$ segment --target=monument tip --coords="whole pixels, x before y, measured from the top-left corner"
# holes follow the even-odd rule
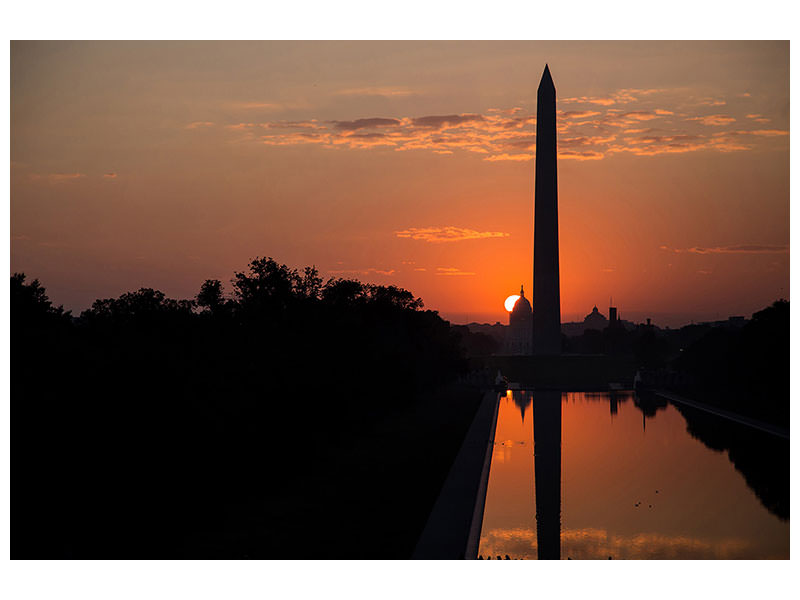
[[[554,88],[554,84],[551,76],[548,63],[546,64],[542,75],[540,83],[540,87],[545,86]]]

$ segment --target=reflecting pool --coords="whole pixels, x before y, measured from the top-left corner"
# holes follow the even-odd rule
[[[678,408],[656,396],[641,397],[630,392],[581,393],[510,391],[501,396],[479,548],[480,557],[588,559],[726,559],[789,558],[789,445],[787,441],[694,409]]]

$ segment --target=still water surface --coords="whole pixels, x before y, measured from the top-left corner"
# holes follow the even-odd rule
[[[730,461],[728,451],[713,450],[688,432],[686,418],[672,405],[662,401],[642,400],[631,392],[576,393],[510,391],[501,397],[479,548],[481,557],[603,559],[789,558],[789,521],[770,512]],[[762,439],[754,433],[752,444],[757,446]],[[721,418],[719,428],[731,426]],[[784,446],[788,461],[788,441]]]

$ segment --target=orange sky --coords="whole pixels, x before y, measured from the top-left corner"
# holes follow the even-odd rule
[[[254,256],[269,255],[296,268],[315,263],[325,276],[354,276],[363,280],[406,287],[455,322],[507,320],[502,301],[532,279],[533,158],[537,82],[548,61],[558,93],[562,321],[580,319],[596,304],[605,312],[610,295],[624,318],[670,325],[750,313],[789,293],[789,45],[785,42],[275,42],[271,43],[25,42],[11,45],[11,268],[42,280],[52,300],[78,313],[98,297],[110,297],[142,286],[155,287],[174,297],[193,297],[206,277],[227,281]]]

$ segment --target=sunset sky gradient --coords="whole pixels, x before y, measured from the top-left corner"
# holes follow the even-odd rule
[[[95,300],[143,287],[159,288],[171,297],[192,298],[207,277],[227,281],[255,256],[270,256],[295,268],[315,264],[324,277],[346,277],[406,287],[454,322],[508,320],[502,302],[522,285],[531,290],[536,88],[547,61],[557,89],[562,322],[582,319],[595,304],[605,313],[611,296],[624,318],[670,325],[751,313],[789,294],[789,42],[12,42],[11,47],[11,269],[41,280],[53,302],[78,313]]]

